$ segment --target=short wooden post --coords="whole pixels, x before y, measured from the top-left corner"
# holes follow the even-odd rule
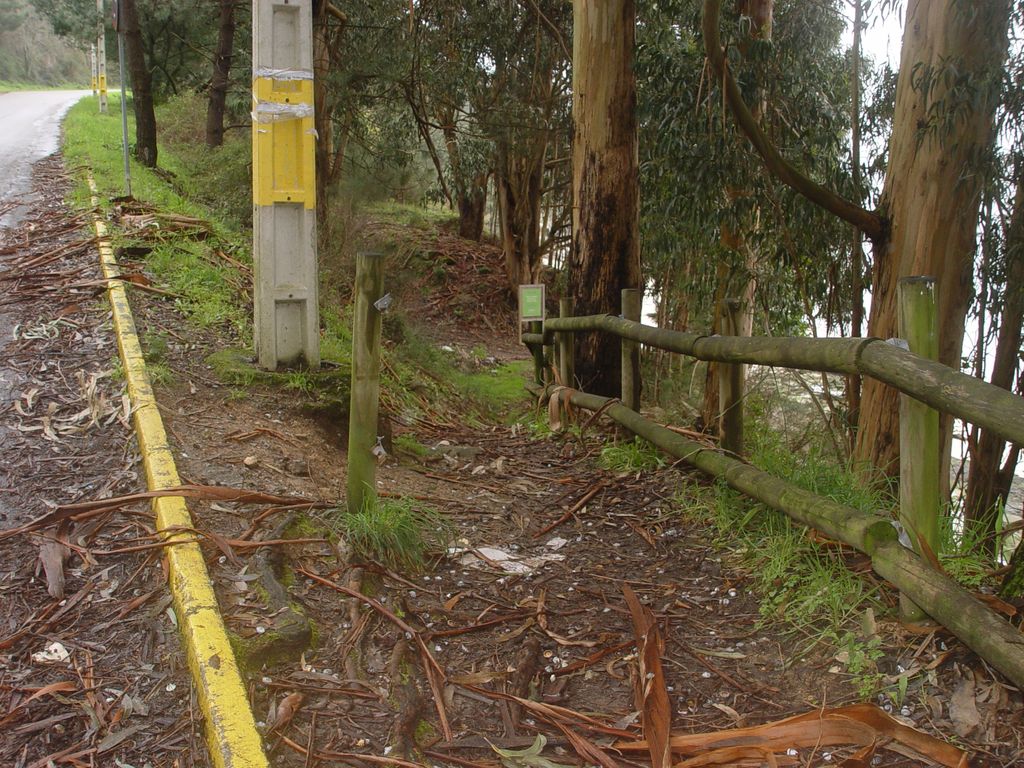
[[[640,365],[640,344],[634,340],[621,339],[621,399],[625,407],[636,412],[640,411],[641,380]],[[621,309],[623,319],[640,323],[642,309],[643,293],[641,289],[622,289],[621,294]]]
[[[374,452],[377,442],[378,426],[381,324],[381,313],[375,305],[383,294],[383,256],[379,253],[358,253],[356,259],[355,302],[353,320],[348,453],[347,508],[350,513],[358,512],[376,501],[376,477],[377,457]]]
[[[534,375],[535,381],[538,385],[544,386],[546,377],[545,370],[546,366],[544,345],[542,343],[530,344],[534,362]],[[543,321],[531,321],[528,326],[528,331],[532,334],[543,334]]]
[[[744,444],[743,406],[746,368],[744,364],[735,364],[718,363],[719,385],[719,426],[720,448],[739,457],[743,454]],[[725,298],[721,304],[721,321],[722,335],[731,336],[739,336],[739,324],[742,307],[742,301],[732,298]]]
[[[941,506],[940,491],[941,444],[938,412],[908,395],[900,394],[900,520],[915,550],[920,554],[922,542],[938,555],[939,527]],[[932,360],[938,359],[937,309],[934,277],[903,277],[898,284],[898,328],[900,337],[908,343],[911,352]],[[903,621],[918,622],[926,618],[925,611],[901,594],[900,611]]]
[[[573,332],[560,332],[555,336],[558,349],[559,369],[559,376],[563,386],[575,388],[574,373],[574,346],[575,338]],[[570,297],[559,299],[559,314],[561,318],[572,317],[574,309],[574,300]]]

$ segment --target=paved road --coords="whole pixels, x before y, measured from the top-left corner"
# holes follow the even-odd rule
[[[0,207],[6,207],[3,203],[26,198],[31,192],[31,165],[55,151],[59,148],[60,122],[68,109],[90,91],[29,91],[0,94]],[[0,217],[0,227],[10,227],[16,224],[24,209],[19,206]]]

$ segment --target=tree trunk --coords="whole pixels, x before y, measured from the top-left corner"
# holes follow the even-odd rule
[[[221,146],[223,142],[225,106],[229,80],[229,75],[233,52],[235,25],[234,15],[235,11],[235,0],[220,0],[220,7],[217,44],[214,53],[214,61],[208,103],[206,127],[206,142],[209,147]]]
[[[982,174],[977,171],[994,138],[993,124],[1001,67],[1006,56],[1009,0],[991,0],[966,7],[961,0],[908,0],[889,163],[880,205],[890,221],[889,234],[875,241],[872,302],[868,326],[869,335],[885,338],[896,337],[896,285],[901,276],[928,275],[937,278],[940,362],[959,370],[966,312],[970,298]],[[864,382],[854,462],[893,474],[898,468],[898,400],[896,391],[870,379]],[[941,425],[943,469],[940,475],[948,485],[951,419],[944,417]]]
[[[157,167],[157,128],[154,110],[152,91],[152,77],[145,58],[143,41],[137,9],[136,0],[121,0],[120,8],[121,18],[124,28],[129,73],[132,87],[133,103],[136,127],[136,143],[134,153],[139,162],[148,167]]]
[[[495,177],[501,230],[501,239],[509,287],[515,293],[518,285],[534,283],[540,279],[541,269],[539,244],[540,232],[540,208],[542,187],[544,150],[543,146],[530,148],[534,156],[513,155],[507,144],[499,143],[497,168]]]
[[[470,180],[469,185],[464,189],[460,189],[458,195],[459,229],[459,236],[476,242],[482,238],[487,198],[487,174],[478,174]]]
[[[1024,179],[1018,177],[1016,196],[1006,244],[1006,272],[1003,305],[1000,316],[995,358],[990,383],[1007,390],[1013,389],[1019,365],[1024,317]],[[981,430],[976,449],[971,454],[967,485],[965,507],[967,518],[982,523],[983,531],[991,534],[995,533],[1000,501],[1004,502],[1012,479],[1013,465],[1007,478],[999,468],[1006,442],[989,430]],[[997,553],[998,541],[994,535],[987,539],[991,555]]]
[[[635,0],[574,0],[573,47],[573,240],[568,273],[569,288],[578,314],[618,313],[622,288],[641,288],[638,224],[638,152],[636,128],[636,86],[633,68],[636,11]],[[619,346],[596,334],[586,334],[577,341],[576,375],[585,391],[608,396],[619,396],[621,359]]]

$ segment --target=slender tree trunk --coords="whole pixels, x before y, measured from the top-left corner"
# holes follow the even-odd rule
[[[982,177],[978,170],[991,146],[1000,69],[1006,57],[1009,0],[989,0],[976,4],[953,0],[908,0],[889,163],[881,203],[890,223],[888,237],[876,239],[869,335],[885,338],[896,337],[896,288],[899,277],[929,274],[937,279],[940,361],[959,370],[966,312],[969,304]],[[896,391],[868,378],[864,383],[859,427],[854,454],[855,463],[894,474],[898,466],[898,400]],[[942,418],[944,468],[940,475],[948,485],[951,432],[951,419]]]
[[[995,358],[990,382],[1004,389],[1013,390],[1019,366],[1024,318],[1024,185],[1024,179],[1018,179],[1013,211],[1006,246],[1006,276],[1002,311],[1000,316]],[[1000,465],[1006,442],[988,430],[980,430],[977,448],[971,454],[967,485],[965,509],[968,518],[982,523],[984,531],[994,534],[1000,501],[1005,502],[1012,476],[1012,466],[1009,478],[1002,476]],[[998,542],[994,536],[988,540],[992,543],[990,551],[994,556]]]
[[[642,288],[641,279],[638,226],[638,150],[636,128],[636,85],[633,67],[636,11],[635,0],[575,0],[573,31],[573,114],[574,118],[573,165],[573,242],[568,271],[569,287],[578,314],[620,313],[621,289]],[[592,332],[578,339],[576,373],[585,391],[608,396],[619,396],[621,358],[619,346]]]
[[[534,283],[540,279],[541,268],[539,244],[540,232],[540,208],[543,172],[543,147],[532,147],[532,156],[514,155],[507,145],[499,143],[497,167],[495,179],[500,222],[501,238],[509,287],[514,292],[518,285]]]
[[[487,199],[488,174],[477,174],[470,181],[469,185],[458,192],[459,233],[461,237],[475,241],[479,241],[482,237]]]
[[[121,0],[120,7],[121,18],[124,28],[128,65],[132,87],[133,103],[136,126],[136,143],[134,153],[139,162],[148,167],[157,167],[157,128],[153,102],[151,73],[145,58],[144,47],[136,0]]]
[[[235,26],[235,0],[220,0],[220,7],[217,44],[214,54],[214,62],[208,101],[206,128],[206,144],[211,147],[223,145],[225,108],[229,79],[229,75],[233,53]]]
[[[862,204],[861,175],[860,92],[861,39],[862,29],[863,0],[854,0],[854,23],[851,77],[852,96],[851,103],[851,164],[856,204]],[[862,245],[863,233],[854,225],[851,240],[851,258],[850,263],[852,300],[850,337],[860,337],[863,331],[864,310],[863,295],[863,275],[864,263]],[[846,379],[847,395],[847,448],[852,451],[856,437],[860,411],[862,381],[860,376],[852,375]]]

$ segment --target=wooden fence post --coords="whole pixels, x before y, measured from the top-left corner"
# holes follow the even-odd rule
[[[718,367],[719,377],[719,408],[720,414],[719,427],[720,445],[721,449],[737,456],[742,456],[744,448],[744,438],[743,407],[746,366],[740,363],[720,363]],[[739,336],[739,322],[743,302],[734,298],[725,298],[721,304],[721,318],[722,336]]]
[[[574,376],[574,349],[575,335],[570,332],[558,332],[556,336],[559,364],[559,376],[563,386],[575,388]],[[559,315],[563,318],[571,317],[574,310],[574,299],[569,297],[559,299]]]
[[[622,338],[621,343],[621,400],[626,407],[636,412],[640,411],[641,378],[640,369],[640,343]],[[643,293],[641,289],[622,289],[621,294],[621,309],[623,319],[640,323],[642,309]]]
[[[546,384],[546,376],[545,369],[546,367],[545,352],[543,343],[537,343],[530,346],[534,361],[534,376],[537,384],[542,385]],[[531,321],[528,326],[528,331],[533,334],[542,334],[544,329],[544,325],[542,321]]]
[[[350,409],[349,418],[347,490],[347,508],[350,513],[358,512],[376,500],[376,477],[377,457],[373,451],[377,444],[378,427],[381,324],[381,313],[374,304],[383,296],[383,256],[379,253],[358,253],[356,259],[355,301],[353,318]]]
[[[900,520],[916,551],[920,555],[923,543],[938,555],[940,510],[940,449],[939,412],[905,394],[900,394]],[[908,343],[911,352],[932,360],[938,360],[937,308],[934,277],[904,277],[898,282],[898,327],[900,337]],[[904,621],[919,622],[926,618],[925,612],[901,593],[900,603],[901,617]]]

